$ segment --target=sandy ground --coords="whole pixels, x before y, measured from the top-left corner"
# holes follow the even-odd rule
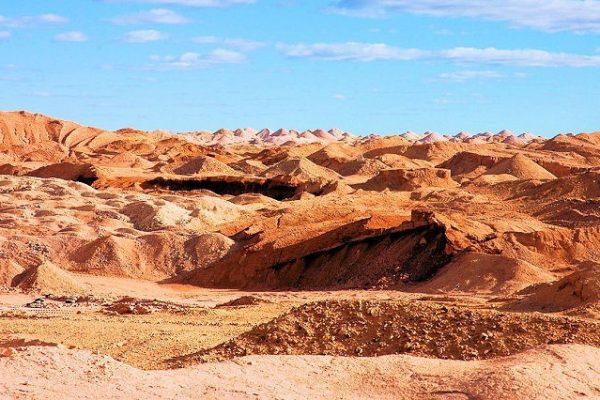
[[[28,347],[13,357],[0,359],[0,395],[7,399],[35,399],[62,398],[99,399],[99,388],[103,399],[291,399],[494,399],[589,399],[600,398],[600,350],[578,345],[548,347],[507,358],[471,362],[428,359],[409,356],[388,356],[376,358],[352,358],[317,356],[250,356],[227,362],[205,364],[187,369],[164,371],[143,371],[117,362],[108,357],[95,355],[89,352],[53,347]]]

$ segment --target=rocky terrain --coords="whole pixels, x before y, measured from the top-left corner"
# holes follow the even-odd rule
[[[579,399],[600,397],[600,132],[560,135],[550,138],[508,132],[443,135],[434,132],[360,136],[337,130],[247,130],[177,133],[123,129],[111,132],[28,112],[1,112],[0,121],[0,398],[96,398],[98,384],[104,388],[103,398],[173,398],[275,398]]]

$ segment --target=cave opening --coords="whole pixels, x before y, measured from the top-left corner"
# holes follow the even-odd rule
[[[285,200],[294,197],[298,190],[297,186],[290,184],[282,183],[267,179],[252,181],[221,179],[217,177],[208,177],[201,179],[172,179],[158,178],[147,181],[142,184],[142,189],[163,189],[173,191],[183,191],[208,190],[221,195],[239,195],[249,193],[258,193],[277,200]]]

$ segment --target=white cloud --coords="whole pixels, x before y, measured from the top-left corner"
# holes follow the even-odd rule
[[[70,32],[66,32],[57,34],[54,38],[56,41],[65,42],[86,42],[88,39],[86,35],[83,32],[79,31],[72,31]]]
[[[374,61],[375,60],[412,60],[422,58],[426,58],[429,52],[417,49],[407,49],[399,48],[380,43],[369,43],[348,42],[344,43],[330,43],[304,44],[296,44],[292,45],[280,44],[277,47],[289,57],[298,58],[310,58],[330,60]]]
[[[506,75],[502,73],[496,71],[486,70],[462,70],[464,71],[459,71],[439,74],[441,79],[461,82],[474,79],[497,79],[506,77]]]
[[[366,43],[348,42],[341,43],[293,44],[279,44],[277,48],[289,57],[341,61],[345,60],[367,62],[379,60],[447,60],[459,63],[487,64],[534,67],[600,67],[600,56],[550,52],[537,49],[511,49],[507,50],[492,48],[480,48],[460,47],[443,50],[406,49],[381,43]]]
[[[229,46],[239,50],[247,52],[252,51],[265,46],[265,43],[257,41],[253,41],[244,39],[236,38],[226,38],[211,36],[200,36],[192,39],[195,43],[202,44],[215,44]]]
[[[47,91],[36,91],[32,93],[33,96],[40,97],[51,97],[51,93]]]
[[[68,18],[55,14],[43,14],[45,15],[33,16],[7,17],[0,15],[0,26],[3,26],[13,28],[21,28],[38,24],[60,24],[68,22]]]
[[[162,40],[167,38],[167,36],[161,32],[156,30],[138,30],[136,31],[131,31],[126,33],[124,40],[129,43],[143,43]]]
[[[483,48],[485,49],[461,47],[462,48],[455,48],[439,52],[439,57],[459,62],[484,63],[521,66],[538,67],[600,67],[600,56],[595,56],[566,53],[557,53],[534,49],[522,49],[504,50],[493,48]]]
[[[193,52],[188,52],[178,56],[160,56],[154,55],[149,58],[154,63],[148,67],[148,69],[157,70],[184,70],[200,68],[204,68],[220,64],[238,64],[246,61],[245,55],[239,52],[223,49],[216,49],[206,54],[202,54]]]
[[[340,101],[344,101],[347,100],[347,96],[346,96],[342,94],[335,94],[334,93],[333,98]]]
[[[178,24],[185,24],[190,22],[190,20],[179,14],[171,10],[165,9],[152,9],[148,11],[114,17],[111,21],[116,24],[121,25],[130,25],[150,23],[165,24],[177,25]]]
[[[12,35],[12,33],[8,31],[0,31],[0,40],[4,40],[10,38]]]
[[[438,17],[469,17],[495,21],[506,21],[515,26],[530,28],[549,32],[570,31],[581,33],[600,33],[600,1],[596,0],[510,0],[496,1],[474,0],[338,0],[333,3],[329,10],[341,14],[369,17],[377,17],[384,16],[391,12],[401,12]]]
[[[68,18],[55,14],[46,14],[39,16],[39,19],[44,22],[55,24],[67,23],[69,21]]]
[[[252,4],[256,2],[256,0],[104,0],[110,2],[121,2],[119,3],[127,2],[132,2],[149,4],[168,5],[173,5],[195,7],[226,7],[236,5],[248,4]]]

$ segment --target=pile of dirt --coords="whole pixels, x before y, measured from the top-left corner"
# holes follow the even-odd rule
[[[246,193],[234,197],[228,200],[231,203],[239,205],[255,205],[267,207],[276,207],[279,203],[279,201],[269,197],[260,194],[252,193]]]
[[[421,160],[412,160],[404,156],[397,154],[381,154],[374,158],[380,161],[386,165],[388,169],[414,169],[426,167],[430,167],[431,165],[429,162]]]
[[[163,196],[162,198],[170,204],[181,204],[185,209],[177,206],[180,210],[178,214],[184,217],[180,222],[185,226],[185,214],[180,211],[188,212],[195,226],[210,229],[218,225],[235,220],[246,214],[245,207],[228,200],[213,196],[196,196],[191,200],[184,200],[179,196]]]
[[[78,271],[94,274],[120,276],[141,276],[140,257],[135,240],[111,235],[107,235],[93,240],[75,249],[71,255],[70,260],[73,264],[72,268]]]
[[[23,273],[24,269],[22,266],[10,259],[2,258],[0,261],[0,287],[10,287],[14,286],[18,283],[15,278],[19,277],[19,275]]]
[[[195,175],[199,174],[218,175],[236,175],[240,173],[226,164],[212,157],[205,156],[202,156],[191,159],[173,170],[174,173],[181,175]]]
[[[380,170],[389,168],[389,166],[379,160],[360,157],[356,159],[349,161],[339,168],[338,172],[343,176],[358,175],[372,176],[377,174]]]
[[[366,190],[381,191],[387,189],[397,191],[412,191],[421,188],[427,187],[454,188],[460,186],[451,177],[450,170],[435,168],[422,168],[418,169],[388,169],[382,170],[374,177],[362,184],[355,187]]]
[[[436,167],[450,169],[453,176],[460,176],[475,177],[484,173],[489,169],[495,166],[502,161],[508,160],[509,158],[496,155],[487,155],[480,152],[463,151],[456,154],[451,158],[440,164]]]
[[[470,293],[509,294],[517,292],[532,285],[550,282],[554,280],[554,276],[543,269],[524,261],[500,255],[468,252],[462,254],[445,266],[430,280],[415,287],[414,291],[435,293],[442,292],[461,292]]]
[[[145,201],[138,201],[129,204],[121,209],[121,213],[129,217],[132,223],[136,229],[144,231],[151,231],[163,229],[176,226],[183,226],[191,221],[190,212],[170,202],[159,202],[156,204]]]
[[[271,302],[270,301],[253,296],[249,295],[245,295],[234,299],[216,306],[217,308],[236,307],[240,307],[257,305],[267,303]]]
[[[540,180],[557,179],[554,175],[526,156],[521,154],[518,154],[513,157],[501,161],[486,171],[484,175],[511,175],[522,180]]]
[[[308,156],[308,159],[312,162],[323,167],[325,167],[334,171],[339,172],[342,167],[348,162],[360,155],[360,150],[347,144],[341,143],[332,143],[317,151]]]
[[[369,137],[365,140],[356,145],[361,149],[362,152],[374,151],[372,150],[391,148],[397,148],[400,146],[406,146],[410,144],[410,142],[407,138],[397,135],[392,136],[388,136],[380,137],[382,136]]]
[[[302,305],[229,341],[210,349],[173,360],[174,365],[181,366],[208,360],[225,359],[249,355],[327,355],[367,357],[407,353],[420,356],[462,360],[485,359],[513,354],[546,344],[563,343],[580,343],[600,346],[600,326],[598,322],[573,321],[568,318],[559,318],[537,315],[526,315],[469,309],[464,307],[433,305],[425,303],[402,303],[375,301],[326,301]]]
[[[229,166],[236,170],[246,174],[253,175],[259,175],[267,169],[267,166],[258,160],[248,159],[244,159],[239,161],[229,164]]]
[[[136,168],[145,169],[152,168],[155,164],[129,151],[124,152],[116,155],[106,162],[106,166],[107,165],[114,167]]]
[[[133,315],[148,314],[158,312],[181,313],[185,312],[190,308],[175,303],[156,300],[138,299],[130,297],[125,297],[108,305],[104,309],[104,313],[111,315]]]
[[[37,169],[26,174],[29,176],[43,178],[57,178],[65,180],[78,181],[87,181],[92,182],[98,178],[98,171],[93,165],[85,163],[81,164],[77,163],[64,162],[64,163],[51,164]]]
[[[137,238],[121,237],[114,235],[109,235],[98,238],[75,248],[68,257],[71,264],[70,269],[92,274],[157,280],[170,278],[178,274],[184,274],[192,270],[206,268],[224,256],[233,245],[234,241],[219,233],[210,233],[187,235],[161,231],[143,235]]]
[[[29,172],[30,172],[30,169],[26,167],[18,165],[14,165],[10,163],[6,163],[1,165],[0,166],[0,175],[24,175]]]
[[[563,198],[572,199],[592,199],[600,197],[600,172],[596,171],[591,171],[580,174],[571,175],[560,178],[529,188],[519,194],[524,198],[544,200],[549,199],[559,199]]]
[[[20,276],[16,278],[18,281],[17,287],[27,291],[32,291],[50,293],[57,295],[64,295],[79,294],[87,291],[82,285],[78,283],[75,277],[67,271],[63,270],[50,262],[44,262],[27,270]]]
[[[440,268],[451,260],[455,248],[446,235],[446,228],[430,214],[415,212],[410,222],[406,217],[401,217],[403,222],[392,228],[384,229],[371,229],[369,217],[347,223],[306,239],[293,231],[285,230],[281,223],[285,216],[273,222],[277,229],[250,225],[246,230],[237,233],[236,238],[242,245],[209,268],[199,270],[184,282],[202,286],[229,288],[242,288],[248,290],[287,290],[291,289],[322,290],[362,288],[392,289],[402,287],[406,282],[427,280],[433,276]],[[289,244],[275,244],[262,229],[273,231]],[[309,211],[306,215],[307,221],[316,216]],[[310,222],[296,223],[293,228],[299,225],[310,226]],[[245,240],[248,244],[243,246]]]
[[[412,159],[426,160],[438,164],[443,162],[449,159],[457,153],[461,151],[468,151],[477,148],[477,145],[461,143],[457,143],[446,141],[438,141],[438,142],[423,144],[416,144],[408,147],[402,155]]]
[[[552,312],[570,310],[577,314],[585,314],[600,315],[600,264],[596,263],[586,263],[581,270],[574,272],[559,280],[550,284],[541,286],[531,294],[524,299],[516,302],[508,306],[509,309],[524,311],[533,311]]]
[[[279,162],[266,170],[260,175],[273,178],[278,177],[291,177],[299,180],[300,181],[310,182],[319,180],[332,181],[338,180],[340,177],[337,173],[325,167],[320,166],[305,158],[290,158]]]

